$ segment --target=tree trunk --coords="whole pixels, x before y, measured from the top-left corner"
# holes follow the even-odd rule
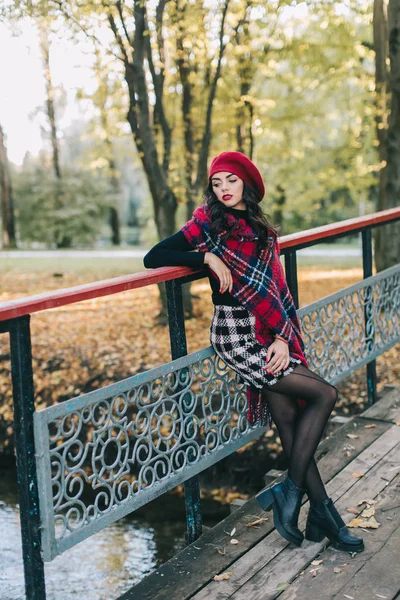
[[[97,91],[92,100],[99,111],[100,115],[100,123],[104,134],[105,152],[105,157],[108,163],[109,179],[113,197],[112,201],[113,203],[109,208],[109,223],[111,231],[111,240],[113,245],[120,245],[121,241],[120,224],[119,212],[117,204],[117,199],[120,192],[120,186],[116,166],[112,141],[112,128],[108,113],[107,104],[110,93],[110,88],[108,78],[108,73],[104,71],[99,50],[95,48],[95,69],[97,81]]]
[[[59,146],[55,114],[54,91],[51,74],[50,65],[50,57],[48,33],[42,27],[40,34],[40,41],[43,65],[44,73],[46,84],[46,111],[50,127],[50,135],[52,150],[54,172],[57,180],[61,180],[62,176],[61,174]]]
[[[45,24],[42,23],[40,31],[40,43],[45,81],[46,83],[46,112],[50,128],[50,138],[52,149],[52,160],[54,173],[56,181],[55,192],[55,206],[56,210],[63,209],[63,203],[62,174],[60,164],[60,154],[56,120],[54,94],[50,65],[50,53],[49,34]],[[69,248],[72,244],[71,238],[63,232],[58,224],[55,224],[54,238],[57,248]]]
[[[111,230],[112,242],[113,245],[120,245],[121,241],[119,212],[117,206],[110,206],[109,211],[109,222]],[[119,181],[116,175],[116,166],[114,160],[112,156],[112,144],[111,140],[106,132],[106,143],[109,147],[109,153],[110,158],[108,160],[110,172],[110,182],[111,188],[115,194],[114,198],[118,198],[117,197],[120,191]]]
[[[218,63],[208,91],[207,109],[196,172],[195,156],[196,152],[193,125],[193,84],[190,78],[195,69],[191,64],[190,53],[185,45],[185,12],[189,5],[185,2],[181,3],[177,1],[175,5],[175,16],[177,31],[176,41],[177,53],[177,65],[183,90],[181,107],[184,132],[184,145],[186,212],[189,221],[196,206],[195,201],[200,194],[200,190],[205,184],[207,180],[207,161],[211,139],[212,114],[218,81],[221,75],[221,65],[224,52],[226,46],[223,42],[226,15],[228,10],[229,0],[226,0],[222,14],[219,40]],[[191,290],[191,284],[182,287],[184,312],[188,318],[194,317]],[[198,121],[195,129],[200,130]]]
[[[376,59],[376,115],[377,135],[379,142],[379,158],[385,165],[380,173],[379,193],[377,210],[383,210],[398,206],[400,195],[400,55],[399,51],[400,37],[400,0],[390,0],[387,17],[385,0],[374,0],[374,40]],[[374,230],[376,271],[378,272],[399,262],[400,248],[400,222],[380,226]],[[391,96],[391,107],[390,114],[387,118],[387,98]],[[389,53],[390,69],[388,74],[386,67],[386,58]]]
[[[5,144],[3,131],[0,125],[0,202],[2,222],[2,247],[7,248],[16,247],[15,219],[13,202],[12,187],[8,163],[7,152]]]
[[[111,10],[108,15],[109,23],[120,49],[125,68],[125,79],[128,87],[129,99],[129,107],[127,117],[148,182],[153,202],[155,222],[160,240],[176,232],[175,221],[177,198],[168,183],[168,178],[172,141],[172,131],[164,109],[163,92],[165,66],[164,61],[164,42],[162,30],[163,15],[167,0],[160,0],[157,6],[155,26],[160,68],[157,74],[154,64],[150,36],[151,32],[147,25],[146,2],[142,0],[134,0],[134,10],[135,28],[133,34],[129,35],[122,2],[116,2],[115,11]],[[209,87],[204,128],[197,161],[197,173],[194,167],[194,152],[191,110],[192,91],[189,81],[189,66],[182,60],[178,66],[184,90],[182,107],[185,132],[185,168],[189,175],[186,180],[186,202],[189,220],[195,207],[194,200],[207,181],[207,161],[211,139],[211,122],[213,105],[221,72],[222,58],[226,44],[223,40],[226,16],[230,0],[226,0],[223,9],[220,29],[218,62]],[[145,54],[152,79],[155,100],[154,108],[151,113],[144,64]],[[185,286],[183,290],[185,312],[192,314],[189,286]],[[159,161],[156,136],[158,132],[162,133],[163,158]],[[166,311],[165,296],[161,284],[159,288],[165,317]],[[178,32],[178,48],[183,38],[183,30]],[[178,11],[183,10],[177,1],[176,6]],[[132,14],[128,13],[129,20]]]
[[[167,180],[169,168],[172,137],[172,131],[168,123],[163,104],[163,71],[156,75],[153,63],[150,44],[148,38],[149,32],[146,21],[146,3],[141,0],[134,0],[135,30],[132,36],[126,35],[122,38],[113,13],[109,13],[108,17],[110,25],[120,49],[125,68],[125,79],[128,87],[129,103],[127,119],[131,129],[136,147],[146,175],[153,203],[154,217],[160,240],[175,232],[175,217],[177,205],[177,199]],[[162,161],[159,160],[156,141],[151,116],[144,64],[145,50],[147,54],[147,59],[153,79],[156,102],[154,110],[160,123],[163,134],[164,155]],[[164,284],[158,284],[162,305],[158,319],[165,323],[167,316],[167,310]],[[158,31],[158,44],[162,43],[162,31],[160,27],[165,6],[165,1],[161,1],[157,9]],[[118,17],[122,25],[122,29],[127,35],[127,30],[122,5],[117,3]]]
[[[244,48],[250,44],[251,39],[251,35],[249,26],[250,12],[253,2],[252,0],[247,0],[243,18],[239,20],[235,30],[235,34],[234,38],[239,51],[237,72],[240,79],[240,96],[236,113],[236,117],[237,121],[236,130],[237,150],[243,153],[246,153],[249,158],[253,160],[254,148],[253,123],[253,105],[249,95],[251,88],[256,67],[249,50],[244,52]]]

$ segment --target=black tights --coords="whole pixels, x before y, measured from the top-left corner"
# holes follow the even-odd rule
[[[264,386],[262,392],[263,400],[267,402],[272,418],[276,425],[281,441],[283,449],[288,459],[288,475],[297,486],[306,487],[309,500],[315,502],[327,497],[326,491],[313,456],[325,429],[326,423],[338,397],[338,389],[301,363],[293,371],[271,386]],[[295,400],[299,397],[308,404],[304,407],[300,408]]]

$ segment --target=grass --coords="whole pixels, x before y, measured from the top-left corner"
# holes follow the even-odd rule
[[[145,270],[141,258],[82,258],[64,257],[38,258],[2,258],[0,253],[0,273],[4,274],[11,273],[46,273],[50,274],[59,273],[86,273],[93,276],[93,280],[114,277],[125,274],[130,274],[140,272]]]

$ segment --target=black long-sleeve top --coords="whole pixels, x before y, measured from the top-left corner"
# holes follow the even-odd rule
[[[174,234],[162,240],[150,249],[143,259],[144,268],[154,268],[166,266],[185,266],[197,269],[203,267],[204,264],[205,252],[190,252],[195,249],[187,240],[182,231],[179,231]],[[209,272],[208,276],[212,292],[212,301],[214,305],[242,306],[228,290],[223,293],[219,293],[220,284],[218,278]],[[238,217],[247,219],[248,214],[248,210],[242,210],[229,207],[224,208]]]

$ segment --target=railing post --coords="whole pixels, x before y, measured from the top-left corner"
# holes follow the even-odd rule
[[[285,274],[288,286],[292,296],[296,309],[300,308],[299,307],[299,294],[298,289],[297,266],[297,257],[296,250],[292,250],[285,254]]]
[[[35,411],[30,330],[30,314],[11,320],[9,324],[11,367],[14,408],[14,427],[19,501],[26,598],[30,600],[46,600],[44,566],[41,554],[41,537],[37,474],[36,470],[33,419],[33,415]]]
[[[171,351],[172,360],[187,355],[187,349],[184,318],[182,294],[182,284],[176,280],[165,281],[166,289]],[[187,544],[194,542],[202,533],[202,521],[199,482],[197,475],[184,482],[186,513],[187,524],[186,539]]]
[[[375,336],[374,313],[374,308],[373,287],[369,286],[365,288],[365,296],[364,315],[365,327],[366,351],[369,352],[374,343]],[[362,247],[363,269],[363,275],[364,279],[372,275],[372,267],[373,263],[372,252],[372,227],[368,227],[362,231]],[[376,359],[372,359],[367,365],[367,402],[369,406],[373,404],[377,401],[376,385],[377,381],[376,370]]]

